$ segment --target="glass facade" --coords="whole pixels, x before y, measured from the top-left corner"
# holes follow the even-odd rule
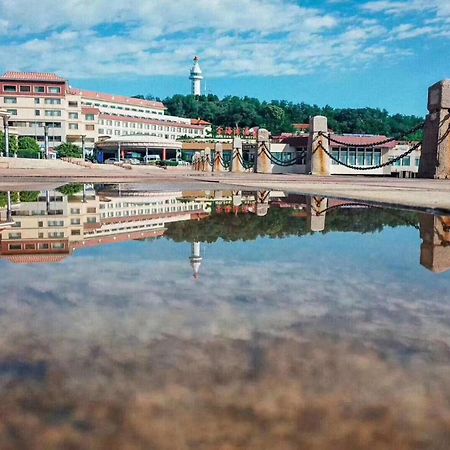
[[[332,155],[341,162],[347,164],[354,166],[368,166],[377,165],[381,163],[382,159],[381,152],[381,148],[364,148],[342,147],[337,148],[339,149],[334,148],[332,151]],[[332,164],[337,165],[338,163],[332,160]]]

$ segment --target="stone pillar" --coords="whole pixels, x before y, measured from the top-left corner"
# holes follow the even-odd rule
[[[223,160],[223,147],[222,143],[216,143],[215,146],[214,170],[216,172],[222,172],[224,171],[224,167],[222,166]]]
[[[309,197],[307,204],[307,227],[313,232],[317,232],[324,231],[325,229],[326,210],[328,206],[328,199],[323,197]]]
[[[270,154],[270,144],[269,133],[267,129],[260,128],[259,130],[258,128],[256,157],[255,172],[260,173],[272,173],[272,165],[268,153]]]
[[[167,152],[166,148],[163,148],[162,151],[162,160],[165,161],[167,157]]]
[[[428,91],[428,113],[425,124],[424,135],[418,175],[421,178],[427,178],[446,179],[450,178],[450,80],[443,80],[430,87]]]
[[[243,159],[242,143],[242,139],[239,137],[233,137],[232,151],[231,172],[235,172],[239,173],[244,171],[244,168],[242,163]]]
[[[331,151],[329,149],[328,141],[325,136],[320,136],[319,133],[322,132],[328,134],[327,118],[324,116],[313,116],[310,121],[310,132],[308,142],[307,162],[306,167],[307,173],[318,176],[329,176],[331,168],[331,159],[321,148],[322,145],[327,151]]]
[[[211,160],[211,151],[210,147],[206,147],[203,153],[203,169],[201,169],[205,172],[210,172],[212,171]]]
[[[423,214],[420,218],[420,235],[422,240],[420,256],[420,264],[435,273],[441,273],[450,270],[450,216],[434,216],[430,214]]]

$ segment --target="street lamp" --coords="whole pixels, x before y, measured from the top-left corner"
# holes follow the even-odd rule
[[[49,159],[49,147],[48,130],[48,126],[46,123],[44,126],[44,146],[45,158],[48,159]]]
[[[85,145],[85,141],[86,135],[81,135],[81,138],[82,158],[84,162],[86,159]]]
[[[0,115],[3,119],[4,130],[5,138],[5,153],[6,157],[9,157],[9,120],[11,116],[7,111],[0,111]]]

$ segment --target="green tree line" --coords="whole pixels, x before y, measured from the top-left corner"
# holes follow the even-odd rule
[[[182,95],[178,94],[161,100],[150,95],[146,96],[138,95],[134,97],[145,99],[162,101],[168,109],[167,113],[171,115],[194,118],[200,118],[209,122],[218,127],[253,127],[257,126],[267,128],[273,135],[294,131],[292,124],[297,123],[308,123],[310,117],[317,115],[325,115],[328,119],[329,128],[338,133],[379,134],[389,136],[400,134],[412,128],[424,119],[415,115],[389,114],[386,109],[372,108],[334,108],[328,105],[324,106],[312,105],[303,102],[297,103],[284,100],[261,101],[255,98],[247,97],[227,96],[221,99],[217,96],[211,94],[204,96]],[[410,136],[411,139],[420,139],[420,133],[415,136]]]
[[[213,243],[220,239],[227,241],[243,241],[254,240],[260,237],[279,238],[291,236],[301,236],[311,234],[305,218],[298,217],[294,210],[271,208],[266,216],[260,217],[250,214],[213,214],[205,220],[176,222],[168,224],[165,236],[177,242],[202,242]],[[327,213],[325,230],[321,233],[336,232],[348,232],[371,233],[382,231],[384,227],[412,226],[418,226],[419,220],[419,214],[414,212],[386,210],[382,210],[378,208],[370,208],[364,209],[355,208],[351,209],[337,209]]]

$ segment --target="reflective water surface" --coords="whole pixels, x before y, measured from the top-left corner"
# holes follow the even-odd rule
[[[139,185],[70,185],[56,190],[37,192],[0,192],[0,449],[357,449],[448,449],[450,439],[450,215],[431,215],[416,211],[388,209],[354,202],[265,191],[153,192]]]

